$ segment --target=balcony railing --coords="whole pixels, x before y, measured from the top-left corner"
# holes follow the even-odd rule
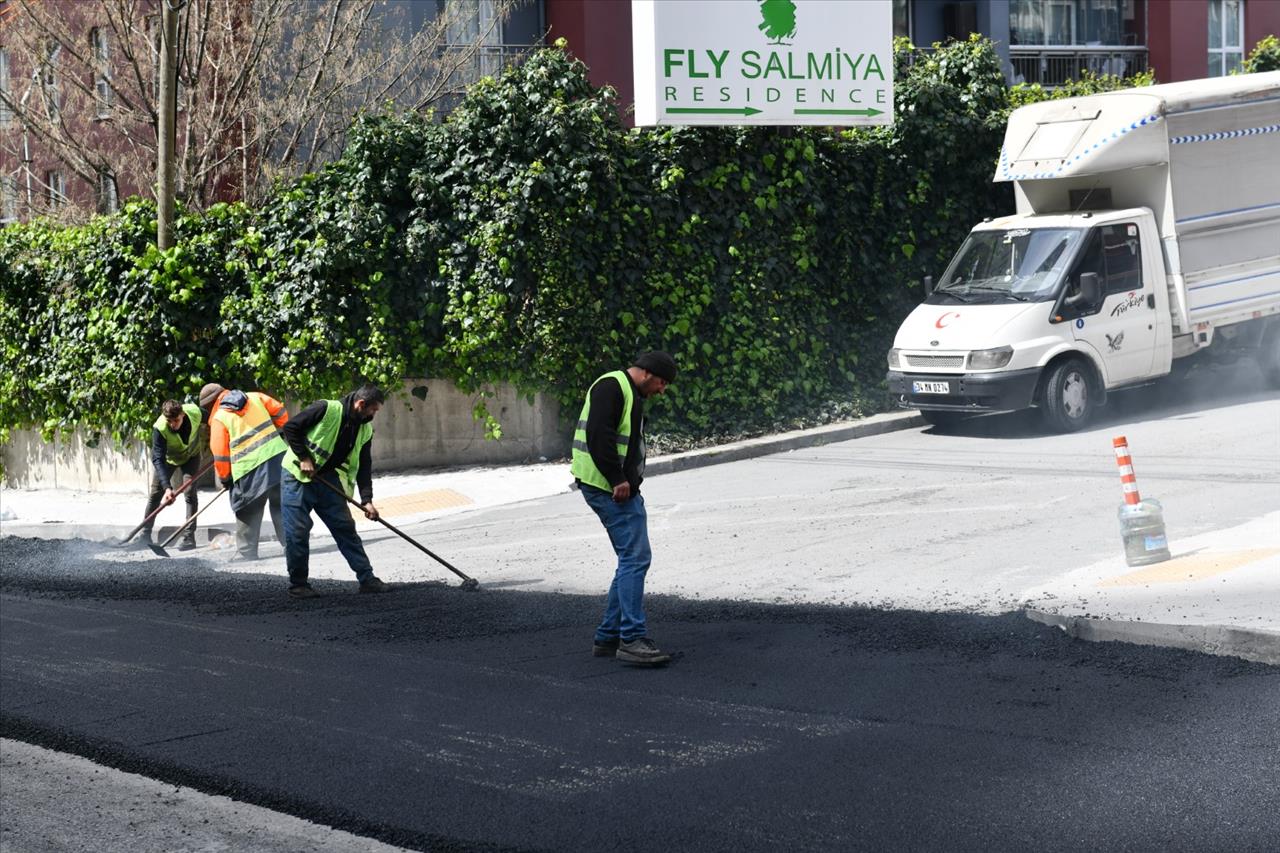
[[[1085,72],[1101,75],[1109,75],[1127,78],[1148,70],[1148,53],[1146,47],[1086,47],[1080,46],[1031,48],[1024,46],[1010,46],[1010,58],[1013,70],[1013,82],[1038,83],[1046,87],[1056,87],[1070,80],[1080,79]]]
[[[448,87],[449,92],[456,95],[462,95],[468,86],[485,76],[497,76],[507,67],[520,64],[534,51],[544,46],[540,44],[498,44],[494,45],[445,45],[442,51],[442,59],[446,62],[457,61],[450,55],[473,53],[450,77]]]

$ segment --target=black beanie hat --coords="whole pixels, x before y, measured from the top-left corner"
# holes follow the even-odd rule
[[[635,366],[644,369],[668,382],[674,381],[677,373],[677,366],[673,357],[668,353],[661,351],[651,351],[638,356],[634,362]]]

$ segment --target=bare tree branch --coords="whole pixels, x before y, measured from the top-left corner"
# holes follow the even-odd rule
[[[403,6],[380,0],[186,0],[180,10],[177,178],[180,199],[198,210],[229,192],[255,203],[276,179],[313,170],[340,154],[349,125],[357,114],[390,106],[425,110],[479,77],[515,0],[451,0],[423,23],[413,24]],[[156,29],[162,0],[10,0],[2,40],[10,55],[11,91],[2,98],[19,125],[42,150],[87,182],[109,171],[122,186],[147,194],[153,193],[158,130]],[[0,152],[21,162],[19,133],[4,132]],[[97,26],[108,45],[105,66],[89,34]],[[14,84],[26,75],[31,92],[24,101]],[[61,45],[55,68],[48,63],[50,45]]]

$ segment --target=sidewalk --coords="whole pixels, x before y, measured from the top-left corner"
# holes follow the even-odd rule
[[[1120,640],[1193,649],[1280,665],[1280,512],[1239,526],[1171,542],[1173,560],[1137,569],[1127,567],[1117,541],[1116,556],[1026,591],[1022,597],[1028,617],[1089,640]],[[375,501],[385,519],[397,526],[568,492],[572,483],[565,460],[550,463],[375,474]],[[99,494],[58,490],[22,491],[0,489],[0,535],[98,540],[121,537],[142,518],[146,495]],[[646,477],[917,427],[924,423],[916,412],[895,412],[852,421],[649,459]],[[201,515],[199,542],[224,551],[233,548],[234,517],[224,497]],[[183,519],[185,510],[181,499],[161,514],[155,527],[159,537],[167,536]],[[381,529],[377,523],[357,518],[362,534]],[[329,537],[322,524],[312,531],[317,539]],[[216,493],[203,490],[200,505],[205,506]],[[264,538],[271,536],[270,523],[263,523]]]
[[[1116,640],[1229,654],[1280,666],[1280,511],[1235,527],[1176,540],[1170,543],[1171,560],[1135,568],[1128,567],[1122,555],[1080,569],[1024,593],[1026,613],[1033,620],[1063,628],[1071,635],[1090,640]]]

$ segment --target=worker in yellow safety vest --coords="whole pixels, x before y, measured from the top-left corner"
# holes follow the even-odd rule
[[[386,400],[382,389],[367,383],[339,400],[317,400],[300,411],[282,431],[289,448],[283,463],[282,492],[286,537],[285,554],[289,580],[288,594],[295,598],[314,598],[320,594],[309,584],[309,540],[313,513],[325,524],[358,580],[360,593],[385,593],[392,587],[375,576],[343,494],[350,497],[359,486],[360,506],[367,518],[377,521],[379,513],[373,502],[371,442],[374,430],[371,422]]]
[[[644,399],[663,393],[676,376],[678,366],[670,354],[659,350],[641,354],[627,370],[616,370],[599,376],[589,389],[576,425],[572,447],[571,471],[583,497],[605,527],[617,557],[616,573],[608,591],[604,615],[595,633],[593,655],[612,656],[623,662],[652,666],[670,662],[671,655],[659,649],[647,633],[643,599],[645,579],[651,560],[645,504],[639,490],[645,463],[645,444],[643,434]]]
[[[176,500],[176,489],[199,473],[202,453],[208,448],[207,414],[195,403],[184,404],[170,398],[162,404],[161,413],[153,425],[151,447],[152,452],[153,474],[145,515],[148,519],[161,505],[168,506]],[[198,511],[197,489],[194,483],[185,488],[186,518],[191,519]],[[196,547],[195,532],[196,526],[193,522],[185,530],[178,546],[179,550],[188,550]],[[142,534],[151,537],[155,519],[145,523]]]
[[[278,429],[288,421],[288,412],[279,400],[259,391],[224,390],[216,396],[210,419],[209,442],[217,476],[223,486],[230,489],[231,506],[237,518],[236,537],[238,557],[248,560],[258,560],[261,522],[264,510],[269,505],[277,541],[283,544],[285,538],[280,503],[281,462],[287,446]]]

